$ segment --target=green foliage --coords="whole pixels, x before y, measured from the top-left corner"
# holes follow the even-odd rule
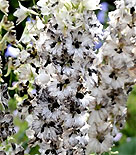
[[[114,148],[120,153],[117,155],[136,155],[136,146],[135,148],[136,144],[136,138],[132,138],[129,142],[126,142],[119,146],[120,147]]]
[[[28,137],[27,137],[25,132],[28,127],[28,123],[25,121],[20,120],[17,116],[14,120],[15,127],[16,125],[19,129],[19,130],[14,136],[14,137],[16,140],[18,144],[23,143],[23,146],[26,147],[26,142],[28,142]]]
[[[127,121],[124,129],[122,130],[123,134],[124,134],[129,137],[131,137],[136,136],[136,129],[135,131],[136,127],[136,87],[135,85],[128,99],[127,106],[128,111],[127,112]]]
[[[31,155],[39,154],[41,153],[37,150],[39,150],[39,146],[37,145],[31,149],[29,153]]]
[[[17,105],[17,103],[16,99],[12,98],[11,98],[8,103],[9,108],[11,111],[12,112],[16,109]]]

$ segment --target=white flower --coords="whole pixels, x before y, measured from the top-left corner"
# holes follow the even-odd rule
[[[65,27],[68,27],[70,29],[75,30],[81,26],[82,24],[83,26],[83,18],[82,14],[77,12],[78,11],[71,10],[72,5],[67,4],[69,5],[66,7],[66,5],[65,5],[54,13],[57,15],[55,16],[56,18],[56,20],[62,30],[65,31]],[[68,6],[69,9],[67,9]]]
[[[61,33],[60,35],[56,35],[53,37],[55,38],[49,39],[48,40],[44,42],[46,49],[46,51],[52,53],[53,55],[57,55],[60,56],[62,51],[63,45],[62,39],[64,38],[61,37]]]
[[[42,133],[38,133],[37,137],[38,135],[38,137],[43,139],[46,140],[57,140],[57,138],[56,129],[53,127],[44,127],[44,132]]]
[[[41,128],[44,124],[45,122],[37,117],[37,118],[33,120],[32,125],[32,130],[34,130],[36,134],[40,133],[41,132]]]
[[[122,88],[124,87],[124,83],[127,82],[128,78],[127,80],[127,74],[124,70],[123,72],[123,69],[118,69],[118,68],[116,69],[115,67],[115,69],[110,66],[111,65],[107,65],[103,67],[101,72],[102,74],[102,78],[105,83],[109,84],[112,88],[116,89],[118,88]]]
[[[106,88],[104,83],[101,83],[103,84],[98,87],[93,88],[91,94],[96,100],[97,97],[97,103],[99,104],[103,102],[104,101],[108,101],[108,99],[107,95],[110,91],[111,90]],[[105,106],[107,103],[104,103]],[[91,106],[93,105],[91,104],[90,104]],[[92,110],[92,107],[91,108]]]
[[[26,129],[26,135],[27,135],[29,139],[33,139],[34,137],[35,131],[33,130],[28,129],[27,131]]]
[[[42,21],[37,15],[36,17],[36,22],[38,31],[39,30],[43,29],[45,26]]]
[[[30,43],[31,41],[35,41],[37,40],[33,37],[37,35],[37,32],[36,21],[30,20],[31,21],[27,21],[26,24],[25,28],[21,37],[19,41],[21,41],[26,44],[26,43]]]
[[[19,58],[21,62],[25,62],[28,57],[29,59],[30,54],[25,50],[22,50],[19,55]]]
[[[66,39],[66,46],[68,50],[69,51],[67,51],[69,55],[70,55],[74,54],[73,59],[79,61],[77,60],[83,59],[83,55],[84,53],[90,55],[91,55],[90,49],[91,51],[91,45],[92,41],[87,33],[86,33],[79,29],[80,30],[74,31],[69,32],[68,37]]]
[[[87,94],[83,96],[85,97],[84,98],[79,100],[81,101],[83,107],[85,108],[86,107],[96,99],[88,94]]]
[[[58,1],[56,0],[39,0],[37,3],[37,4],[40,8],[41,12],[42,15],[47,16],[51,14],[55,15],[55,12],[58,11],[60,11],[56,9],[57,7],[58,6],[59,6],[59,10],[61,6],[60,6]]]
[[[127,7],[132,8],[130,7],[135,7],[136,9],[136,1],[134,0],[125,0],[125,2],[127,6]]]
[[[19,5],[20,9],[19,7],[14,13],[14,17],[15,15],[18,19],[17,20],[17,24],[21,23],[28,15],[29,17],[29,14],[32,14],[37,15],[39,14],[34,11],[26,8],[27,7],[22,6],[20,2],[19,1]]]
[[[76,134],[72,134],[72,135],[69,139],[69,141],[70,145],[74,147],[78,142],[77,138],[76,140],[77,135]]]
[[[47,122],[53,121],[57,121],[61,115],[62,112],[59,110],[59,106],[60,106],[55,100],[54,103],[47,103],[46,101],[42,103],[39,98],[38,101],[40,104],[36,106],[38,107],[35,108],[35,113],[37,116],[40,112],[41,113],[42,117],[47,120]]]
[[[100,153],[100,154],[104,152],[108,152],[110,147],[112,146],[113,138],[110,134],[109,131],[110,129],[109,124],[103,122],[102,124],[98,126],[94,124],[91,125],[89,133],[89,140],[88,145],[86,149],[86,155],[89,155],[91,153]]]
[[[33,77],[36,73],[35,74],[35,69],[34,68],[29,65],[31,64],[24,64],[20,66],[15,72],[18,72],[20,81],[25,82],[28,80],[32,79]]]
[[[10,3],[6,0],[0,0],[0,10],[7,15],[9,4]]]
[[[41,13],[44,15],[49,15],[50,14],[50,10],[47,5],[48,0],[39,0],[37,3],[37,5],[41,7]]]
[[[56,76],[53,76],[48,84],[48,89],[50,93],[51,96],[55,96],[62,100],[63,99],[66,97],[76,94],[75,89],[76,91],[77,86],[77,82],[73,79],[71,79],[71,81],[66,80],[67,81],[69,82],[67,84],[66,82],[65,84],[65,79],[63,80],[62,78],[62,82],[57,80],[57,79],[54,78],[59,78],[56,73]]]
[[[95,10],[100,8],[99,4],[100,2],[100,0],[94,0],[96,1],[92,0],[83,0],[83,3],[86,8],[84,9],[91,10]]]
[[[86,146],[88,144],[89,140],[89,139],[88,135],[83,136],[81,137],[82,136],[77,136],[76,138],[79,142],[79,144],[83,145],[81,146]]]
[[[50,79],[50,78],[49,74],[45,73],[46,72],[42,69],[41,68],[39,75],[35,78],[37,79],[35,79],[37,84],[40,85],[44,85],[48,83]]]
[[[75,115],[73,118],[71,114],[66,114],[65,119],[64,125],[66,128],[75,127],[83,127],[81,126],[85,125],[85,117],[87,117],[83,114],[75,114]]]
[[[90,91],[94,88],[93,87],[97,86],[98,81],[98,77],[97,74],[96,74],[92,72],[92,75],[87,75],[89,74],[85,75],[85,77],[83,81],[84,85],[87,89],[89,91]]]
[[[32,115],[28,115],[25,120],[27,121],[29,126],[31,126],[33,121],[33,116]]]
[[[101,103],[99,104],[95,102],[93,102],[92,104],[91,102],[89,109],[91,112],[88,120],[88,124],[90,125],[94,123],[94,122],[99,123],[103,121],[108,117],[108,112],[107,114],[108,110],[108,108],[104,105],[108,103]]]
[[[40,145],[39,151],[41,155],[45,155],[45,153],[47,150],[51,150],[50,144],[46,143],[42,142],[44,143],[38,143],[39,147]],[[49,155],[51,155],[51,152],[49,151],[50,152]]]

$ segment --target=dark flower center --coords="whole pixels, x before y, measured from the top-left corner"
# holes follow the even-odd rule
[[[123,52],[123,51],[120,47],[119,49],[115,48],[114,50],[119,54]]]
[[[76,93],[76,97],[80,99],[83,99],[84,97],[85,96],[81,93]]]
[[[77,50],[80,46],[81,42],[78,42],[77,40],[73,42],[72,45],[74,45]]]
[[[102,107],[102,105],[100,104],[96,104],[95,106],[95,110],[100,110]]]
[[[105,139],[103,135],[102,134],[98,134],[96,138],[97,138],[100,143],[102,143],[104,140]]]
[[[115,78],[113,79],[117,80],[117,76],[116,76],[115,72],[113,72],[108,76],[111,78]]]
[[[50,45],[52,49],[53,48],[56,46],[56,42],[54,42]]]

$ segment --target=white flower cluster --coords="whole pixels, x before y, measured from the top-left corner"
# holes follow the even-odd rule
[[[110,22],[104,34],[103,27],[97,20],[94,10],[100,8],[98,0],[39,0],[36,5],[32,8],[27,9],[19,3],[19,7],[14,14],[18,17],[17,21],[18,25],[22,21],[29,15],[35,16],[35,19],[29,18],[27,22],[22,36],[16,47],[8,46],[7,52],[12,52],[11,57],[14,53],[14,60],[9,59],[8,71],[6,75],[10,74],[10,68],[14,69],[14,73],[19,78],[9,90],[18,89],[18,94],[13,95],[18,102],[17,107],[17,114],[21,119],[25,119],[28,123],[29,128],[25,131],[30,141],[29,140],[28,150],[38,144],[40,147],[39,151],[41,155],[51,154],[60,155],[88,155],[91,153],[100,153],[107,152],[112,146],[114,137],[124,125],[126,113],[126,105],[127,95],[131,90],[134,84],[136,75],[135,67],[136,59],[136,4],[135,0],[124,0],[116,1],[117,9],[109,14]],[[93,47],[100,39],[104,39],[104,43],[99,52]],[[6,0],[4,4],[0,0],[0,8],[6,15],[8,4]],[[5,119],[1,118],[1,122],[7,121],[12,124],[11,114],[5,114]],[[3,21],[7,21],[6,16],[4,16]],[[9,27],[14,26],[10,22]],[[6,43],[4,40],[4,48]],[[6,9],[3,8],[6,4]],[[12,134],[8,133],[6,136]],[[32,10],[38,10],[37,12]]]
[[[7,92],[7,87],[8,86],[5,85],[1,86],[0,91],[0,105],[2,110],[5,110],[5,112],[4,112],[0,110],[0,143],[1,143],[6,140],[8,136],[10,136],[15,133],[14,125],[13,122],[13,118],[12,114],[9,113],[8,108],[8,102],[9,96]]]
[[[134,85],[136,76],[135,71],[135,66],[136,54],[135,56],[136,48],[136,4],[134,5],[128,1],[120,0],[122,1],[116,1],[117,10],[109,13],[110,22],[109,20],[109,26],[105,32],[106,38],[103,45],[98,54],[99,60],[100,60],[97,65],[98,73],[98,80],[97,87],[92,90],[91,95],[95,97],[96,102],[95,103],[95,111],[93,110],[89,117],[89,124],[93,124],[91,126],[92,128],[94,121],[95,123],[93,129],[90,129],[89,135],[90,141],[87,147],[89,151],[93,151],[99,153],[105,152],[110,146],[112,144],[113,138],[119,131],[123,127],[125,119],[126,113],[126,105],[127,97],[128,93],[132,90],[132,86]]]
[[[65,6],[61,1],[53,4],[49,3],[49,9],[51,4],[54,6],[53,11],[54,11],[49,20],[46,30],[40,33],[39,39],[36,43],[37,52],[40,58],[40,67],[38,72],[39,74],[35,79],[36,85],[40,86],[40,90],[37,92],[37,96],[32,102],[33,111],[32,116],[27,116],[32,118],[32,122],[28,131],[28,136],[34,140],[37,138],[41,140],[40,144],[40,153],[44,155],[45,154],[85,154],[85,148],[88,143],[89,139],[88,131],[90,126],[87,122],[88,118],[91,108],[91,102],[93,105],[94,99],[91,95],[91,91],[96,85],[98,80],[97,75],[97,71],[95,67],[96,52],[93,48],[96,41],[100,38],[102,38],[102,25],[98,22],[96,17],[93,11],[85,7],[84,2],[77,1],[73,2],[74,1],[65,2]],[[42,10],[46,10],[42,6],[41,4]],[[43,15],[46,14],[42,12]],[[38,6],[40,2],[39,0]]]

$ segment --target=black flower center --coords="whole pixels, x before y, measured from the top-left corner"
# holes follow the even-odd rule
[[[92,69],[88,68],[89,76],[92,76],[92,73],[98,74],[96,73],[98,72],[94,69]]]
[[[119,54],[123,52],[123,51],[120,47],[119,49],[115,48],[114,50]]]
[[[96,138],[97,138],[97,139],[101,144],[103,142],[105,138],[104,137],[102,134],[98,134]]]
[[[113,79],[117,80],[117,76],[116,76],[115,72],[113,72],[108,76],[111,78],[115,78]]]
[[[130,10],[130,12],[132,15],[135,11],[135,8],[133,6]]]
[[[76,40],[77,41],[75,41],[71,44],[74,45],[77,50],[80,46],[81,44],[81,42],[80,42]]]
[[[76,93],[76,97],[80,99],[83,99],[84,97],[85,96],[81,93]]]
[[[54,42],[50,45],[52,49],[53,48],[56,46],[56,42]]]

